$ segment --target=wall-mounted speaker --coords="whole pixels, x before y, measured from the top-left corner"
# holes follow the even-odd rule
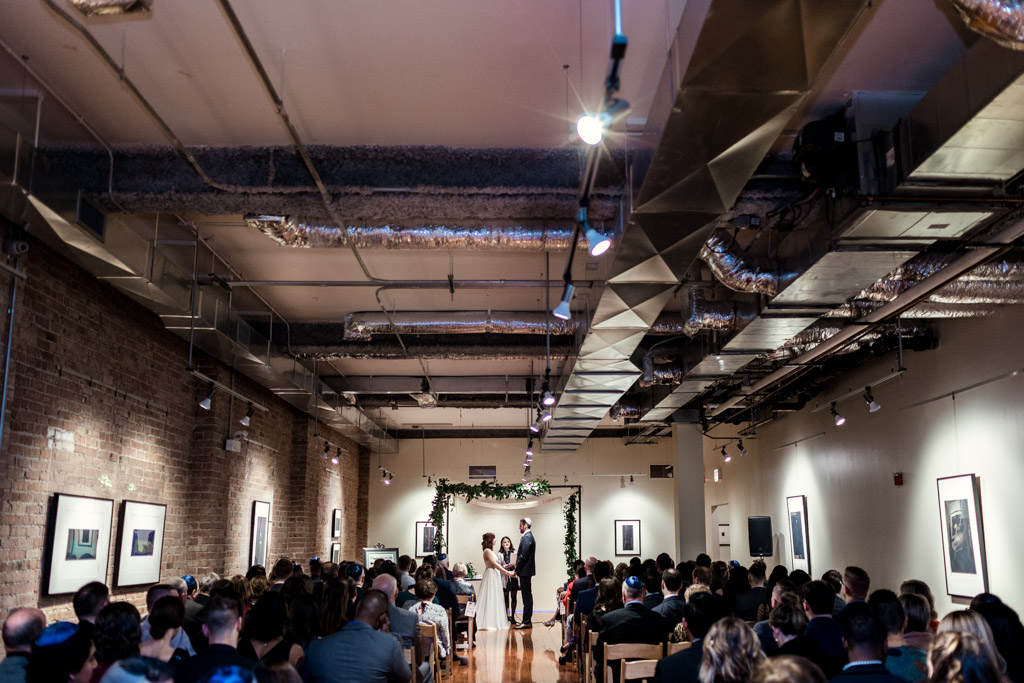
[[[752,516],[748,518],[748,529],[749,549],[751,557],[761,557],[773,555],[773,544],[771,516]]]

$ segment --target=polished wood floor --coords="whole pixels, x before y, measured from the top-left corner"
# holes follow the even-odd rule
[[[499,683],[507,681],[515,681],[545,683],[579,683],[579,678],[573,665],[559,666],[557,661],[561,644],[561,627],[557,624],[550,629],[543,626],[542,622],[550,617],[550,613],[537,613],[535,617],[535,626],[532,630],[480,631],[477,635],[477,647],[468,656],[468,666],[456,664],[453,668],[452,683]]]

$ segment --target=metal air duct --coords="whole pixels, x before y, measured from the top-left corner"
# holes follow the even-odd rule
[[[683,327],[683,333],[692,338],[701,330],[727,331],[737,329],[741,322],[753,319],[757,313],[755,304],[733,300],[719,301],[707,301],[702,290],[693,287],[690,291],[689,316]]]
[[[69,0],[70,4],[77,10],[87,17],[94,16],[105,16],[138,13],[147,13],[151,10],[152,0]]]
[[[735,291],[763,294],[774,297],[800,274],[785,267],[776,260],[766,257],[757,257],[747,254],[737,243],[733,236],[725,229],[716,229],[701,249],[700,257],[708,266],[717,279],[728,288]]]
[[[639,380],[639,386],[644,388],[657,385],[674,385],[679,384],[682,380],[682,370],[678,365],[670,364],[655,364],[652,356],[648,355],[643,358],[643,367],[641,376]]]
[[[1024,51],[1024,3],[1019,0],[951,0],[954,6],[967,26],[972,30],[1007,48]]]
[[[393,334],[396,330],[400,334],[522,334],[543,335],[549,328],[552,335],[572,335],[578,333],[581,323],[577,320],[564,320],[553,318],[544,313],[500,311],[414,312],[397,312],[389,314],[391,320],[382,312],[355,312],[345,316],[344,340],[369,340],[374,334]]]

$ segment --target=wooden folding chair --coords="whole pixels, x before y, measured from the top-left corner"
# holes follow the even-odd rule
[[[667,644],[667,655],[672,655],[687,649],[692,646],[693,643],[688,641],[689,642],[671,643],[671,642]]]
[[[591,631],[585,643],[586,647],[585,658],[585,669],[583,679],[585,683],[591,683],[595,680],[594,663],[594,650],[596,646],[599,635],[597,631]]]
[[[613,661],[618,661],[630,659],[642,659],[657,660],[662,659],[663,643],[654,644],[630,643],[609,644],[604,643],[604,665],[606,669],[605,681],[609,683],[613,680],[612,672],[609,663]]]
[[[476,645],[473,641],[474,622],[475,618],[472,616],[462,616],[455,617],[455,623],[467,623],[466,640],[466,649],[470,650]],[[460,614],[465,611],[461,606],[467,606],[472,601],[470,595],[458,595],[456,596],[460,606]],[[454,628],[453,630],[453,639],[454,637]]]
[[[639,680],[648,681],[653,680],[658,659],[645,659],[642,660],[623,661],[620,679],[623,681],[635,681]]]
[[[438,642],[437,626],[433,623],[421,622],[419,624],[420,637],[424,654],[425,661],[428,661],[433,672],[433,677],[436,682],[442,680],[441,664],[441,660]]]

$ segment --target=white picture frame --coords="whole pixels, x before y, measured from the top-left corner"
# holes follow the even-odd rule
[[[615,556],[641,556],[642,551],[641,538],[641,524],[640,520],[615,520],[614,524],[615,534]]]
[[[254,501],[251,525],[250,550],[250,566],[259,565],[266,567],[267,559],[270,547],[271,534],[270,503],[262,501]]]
[[[55,511],[49,553],[49,564],[46,588],[47,595],[57,595],[73,593],[87,583],[94,581],[106,583],[113,512],[113,500],[57,493],[54,502]]]
[[[806,503],[806,497],[801,495],[787,497],[787,512],[788,528],[791,538],[790,544],[792,565],[792,570],[802,570],[810,574],[811,568],[807,522]]]
[[[118,558],[115,574],[115,586],[120,587],[159,583],[166,516],[166,505],[125,500],[122,504],[121,522],[119,535]]]
[[[988,590],[987,571],[979,487],[975,474],[968,474],[937,479],[937,484],[940,524],[947,595],[971,598]]]

